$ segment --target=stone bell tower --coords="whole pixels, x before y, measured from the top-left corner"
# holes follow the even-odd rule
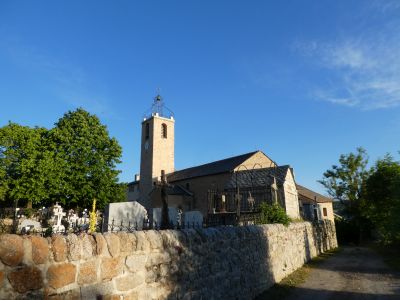
[[[149,196],[155,184],[161,180],[162,175],[174,172],[174,127],[175,121],[172,113],[164,104],[161,96],[157,95],[154,99],[152,107],[145,116],[142,122],[141,148],[140,178],[139,187],[140,193],[139,202],[148,209],[151,208],[150,198]]]

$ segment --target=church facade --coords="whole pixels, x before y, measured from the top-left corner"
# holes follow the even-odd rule
[[[299,202],[294,173],[293,169],[289,166],[280,166],[260,150],[181,170],[175,170],[174,164],[175,120],[173,115],[164,105],[161,97],[157,96],[154,100],[152,111],[142,120],[140,175],[135,176],[135,181],[128,184],[128,201],[137,201],[145,207],[151,217],[153,208],[162,208],[161,186],[166,183],[167,205],[184,211],[200,211],[204,217],[212,215],[247,213],[255,211],[262,202],[277,203],[282,206],[290,217],[296,219],[300,218]]]

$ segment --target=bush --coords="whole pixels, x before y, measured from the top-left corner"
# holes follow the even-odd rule
[[[277,204],[270,205],[266,203],[262,203],[260,206],[261,211],[260,222],[262,224],[280,223],[286,226],[290,224],[290,219],[283,208]]]

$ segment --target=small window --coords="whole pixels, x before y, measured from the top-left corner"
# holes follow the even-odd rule
[[[150,132],[149,123],[146,123],[145,135],[145,139],[149,139]]]
[[[323,214],[326,218],[327,216],[327,208],[323,208]]]
[[[190,190],[190,183],[188,183],[190,182],[186,183],[186,189],[189,190]]]
[[[161,129],[161,137],[166,139],[167,137],[167,125],[164,123],[163,122]]]

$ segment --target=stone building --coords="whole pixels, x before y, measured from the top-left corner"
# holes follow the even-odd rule
[[[153,208],[158,208],[162,207],[161,192],[161,179],[165,178],[168,185],[166,189],[169,206],[181,209],[185,211],[198,210],[205,216],[218,213],[236,213],[238,209],[243,212],[250,211],[250,205],[253,210],[263,201],[279,203],[291,218],[300,218],[298,199],[293,169],[288,166],[280,166],[260,150],[201,165],[177,171],[174,167],[174,132],[175,120],[171,111],[167,109],[163,103],[162,98],[158,95],[155,99],[151,110],[142,121],[140,175],[135,175],[135,181],[128,184],[128,201],[137,201],[146,207],[151,218]]]
[[[298,184],[297,183],[298,198],[299,198],[301,214],[303,219],[311,221],[318,220],[322,220],[327,219],[334,222],[333,203],[333,199],[329,198]]]

